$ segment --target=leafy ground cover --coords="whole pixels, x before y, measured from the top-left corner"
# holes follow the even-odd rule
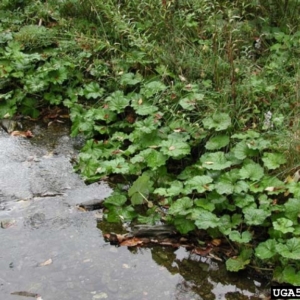
[[[239,254],[226,260],[226,265],[229,271],[238,271],[248,266],[261,270],[266,269],[273,270],[273,280],[299,285],[300,236],[299,129],[299,93],[300,85],[299,64],[300,24],[298,19],[299,9],[297,0],[267,1],[150,0],[136,1],[65,0],[61,1],[3,1],[0,5],[0,118],[9,118],[15,115],[38,118],[44,106],[64,106],[69,109],[73,136],[81,134],[86,140],[75,167],[88,183],[109,178],[114,184],[115,192],[105,202],[107,220],[112,222],[171,223],[183,234],[204,230],[213,239],[222,238]]]

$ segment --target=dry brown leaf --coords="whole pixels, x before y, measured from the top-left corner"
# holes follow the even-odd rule
[[[211,252],[212,248],[211,246],[207,246],[207,247],[203,249],[204,248],[200,248],[198,247],[193,249],[192,252],[193,253],[194,253],[201,256],[206,256]]]
[[[121,242],[120,245],[121,246],[133,247],[139,245],[143,244],[143,240],[142,242],[139,238],[134,237],[129,239],[128,239]]]
[[[29,130],[25,131],[13,131],[9,134],[12,136],[17,136],[29,138],[33,137],[33,135],[31,131]]]
[[[212,245],[218,247],[216,246],[220,246],[222,242],[221,239],[213,239],[211,242]]]
[[[47,266],[51,264],[53,263],[51,262],[53,262],[51,258],[49,259],[44,262],[39,264],[39,266]]]

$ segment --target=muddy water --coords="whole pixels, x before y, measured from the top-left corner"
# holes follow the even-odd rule
[[[49,127],[43,125],[27,124],[36,136],[31,140],[10,136],[0,131],[0,300],[26,299],[23,295],[31,296],[41,300],[84,300],[107,299],[117,300],[124,299],[136,300],[179,299],[263,299],[265,285],[258,280],[249,277],[246,273],[234,274],[227,273],[222,264],[190,254],[183,249],[173,249],[160,247],[137,249],[117,248],[105,243],[102,230],[108,232],[115,229],[110,225],[97,221],[100,214],[96,211],[85,212],[78,209],[75,204],[100,202],[112,192],[107,185],[98,183],[86,186],[73,170],[70,161],[77,154],[74,145],[79,142],[68,137],[68,127],[54,124]]]

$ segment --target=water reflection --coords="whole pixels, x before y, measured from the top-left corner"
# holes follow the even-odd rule
[[[191,253],[182,247],[175,249],[171,247],[162,246],[146,247],[131,247],[125,248],[132,254],[141,257],[150,252],[153,261],[158,265],[160,270],[167,270],[172,276],[177,278],[177,282],[174,286],[174,291],[167,292],[169,299],[187,300],[198,299],[210,300],[219,299],[261,299],[262,287],[266,285],[266,282],[259,282],[249,277],[246,271],[236,274],[227,272],[224,263],[220,263],[208,258],[199,256]],[[104,233],[111,232],[118,232],[119,225],[102,222],[97,225]],[[161,281],[161,274],[157,272],[156,279]]]

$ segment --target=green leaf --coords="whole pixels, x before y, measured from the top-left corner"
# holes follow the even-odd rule
[[[218,227],[219,223],[219,218],[214,214],[204,209],[200,208],[194,208],[192,212],[191,219],[195,220],[195,225],[200,229],[205,229]]]
[[[118,113],[124,111],[125,107],[129,105],[130,101],[130,99],[125,96],[123,92],[118,90],[119,91],[114,92],[109,96],[105,99],[105,101],[107,104],[110,110],[115,111]]]
[[[106,170],[106,172],[110,173],[121,174],[125,174],[129,172],[130,167],[123,157],[117,157],[116,159],[103,161],[100,166],[100,170],[102,168]]]
[[[294,232],[293,223],[292,221],[286,218],[278,218],[277,220],[273,222],[273,225],[274,229],[283,233]]]
[[[298,224],[298,217],[300,214],[300,199],[292,198],[291,198],[284,204],[285,210],[285,216],[294,222],[294,224]]]
[[[223,215],[220,217],[219,224],[218,228],[220,232],[224,235],[229,235],[231,231],[232,227],[232,222],[231,224],[230,216],[228,215]]]
[[[217,131],[225,130],[229,128],[231,125],[231,120],[230,116],[226,113],[216,113],[212,116],[207,117],[202,121],[205,128],[210,129],[214,129]]]
[[[240,169],[239,173],[242,179],[249,179],[253,181],[257,181],[261,179],[263,177],[264,173],[264,171],[262,167],[258,164],[250,160],[246,160],[242,168]]]
[[[159,152],[154,149],[148,149],[150,150],[148,154],[146,155],[145,159],[148,167],[149,167],[154,170],[158,169],[157,168],[166,164],[167,156],[166,156],[160,152]]]
[[[295,198],[300,198],[300,182],[297,182],[293,181],[289,183],[285,186],[287,186],[290,193],[294,193],[293,194]]]
[[[270,239],[266,241],[261,243],[256,247],[255,251],[255,255],[259,258],[263,260],[272,258],[273,256],[277,254],[276,247],[276,241],[272,239]]]
[[[300,260],[300,238],[295,238],[295,237],[288,240],[287,240],[286,244],[281,244],[281,243],[276,245],[276,249],[277,251],[281,256],[289,259]]]
[[[120,81],[121,85],[135,85],[140,82],[141,82],[143,78],[142,77],[139,73],[133,74],[135,73],[126,73],[121,75]]]
[[[271,170],[276,169],[281,165],[285,163],[286,163],[286,159],[284,155],[285,154],[279,153],[267,153],[265,152],[262,159],[264,163],[265,167],[266,167]]]
[[[297,272],[297,271],[294,267],[290,266],[285,266],[283,271],[281,271],[282,276],[282,280],[281,282],[287,283],[291,284],[295,286],[299,286],[300,284],[300,271]]]
[[[172,181],[170,187],[168,188],[158,188],[154,190],[154,193],[160,195],[170,197],[179,195],[182,192],[183,188],[183,183],[180,181],[174,180],[176,181]]]
[[[247,248],[242,250],[240,255],[238,257],[234,258],[229,258],[226,262],[226,268],[227,270],[232,272],[236,272],[243,269],[250,263],[250,259],[252,254],[252,250]]]
[[[251,225],[262,225],[266,219],[268,217],[272,214],[271,213],[262,209],[257,209],[253,207],[248,207],[250,208],[246,208],[243,210],[246,224]]]
[[[137,215],[137,214],[132,206],[122,207],[115,206],[111,206],[109,209],[108,213],[106,218],[108,222],[118,223],[121,222],[132,221]]]
[[[244,260],[239,257],[235,257],[237,258],[229,258],[226,262],[226,269],[229,271],[233,272],[237,272],[245,268],[250,262],[250,260]]]
[[[235,186],[236,183],[239,177],[238,170],[235,170],[235,169],[221,175],[217,182],[216,184],[215,182],[215,188],[217,192],[218,193],[222,195],[223,194],[231,194],[234,192]]]
[[[195,176],[185,182],[185,193],[189,194],[190,193],[194,190],[195,190],[199,193],[202,193],[208,190],[209,190],[208,184],[212,182],[214,180],[210,177],[205,175],[201,176]]]
[[[207,169],[216,170],[222,170],[227,168],[231,166],[232,163],[226,159],[224,152],[216,152],[212,153],[207,153],[201,156],[200,161],[201,162],[203,167]]]
[[[145,174],[143,174],[135,181],[128,191],[128,194],[130,198],[131,196],[131,201],[133,205],[137,205],[142,204],[149,194],[152,189],[153,182],[151,181],[149,176]]]
[[[169,140],[161,142],[161,152],[165,155],[169,156],[170,157],[176,158],[178,159],[186,155],[189,155],[190,153],[190,147],[188,143],[178,140],[173,139],[169,139]]]
[[[104,89],[102,88],[100,88],[99,84],[95,82],[92,82],[84,86],[83,93],[84,96],[88,99],[92,98],[95,99],[96,99],[102,96],[104,91]]]
[[[245,231],[241,233],[239,231],[235,230],[234,230],[230,232],[229,236],[230,240],[239,243],[247,243],[251,241],[252,240],[252,236],[250,232],[249,231]]]
[[[256,150],[250,149],[246,142],[245,141],[241,141],[232,149],[234,150],[232,150],[235,157],[240,160],[244,160],[245,158],[254,156],[258,154],[259,152]]]
[[[195,228],[195,226],[193,221],[185,218],[186,217],[176,217],[174,220],[174,224],[177,230],[182,234],[187,234],[189,232],[194,230]]]
[[[248,194],[240,194],[234,197],[234,202],[236,206],[242,208],[252,206],[252,207],[255,206],[256,208],[256,203],[254,197],[252,195]]]
[[[145,119],[140,121],[135,122],[134,127],[135,125],[135,132],[136,132],[144,134],[150,134],[157,129],[158,125],[159,125],[152,116],[150,116]]]
[[[211,200],[205,199],[198,199],[194,200],[194,202],[197,207],[200,207],[204,209],[212,212],[215,208],[215,204],[210,201]]]
[[[146,83],[141,90],[141,94],[142,94],[147,98],[149,98],[154,95],[165,90],[167,88],[162,82],[158,81],[151,81],[153,82]]]
[[[158,111],[158,107],[147,101],[140,98],[141,99],[136,99],[132,100],[131,106],[133,107],[136,113],[137,114],[142,116],[151,115]],[[161,116],[162,118],[162,113]]]
[[[187,215],[189,212],[189,207],[190,209],[193,205],[193,200],[188,197],[184,197],[177,200],[173,203],[171,205],[169,209],[168,213],[174,215]]]
[[[213,137],[206,143],[205,148],[209,150],[217,150],[222,148],[228,145],[230,140],[229,141],[229,137],[225,135],[218,135]]]
[[[121,206],[126,203],[127,199],[128,198],[124,195],[117,192],[114,192],[113,194],[104,200],[105,207],[106,206],[108,206],[112,205],[117,206]]]
[[[197,102],[203,100],[204,96],[204,94],[193,93],[191,94],[190,94],[186,97],[180,100],[179,103],[183,109],[188,110],[194,110],[196,106]]]

